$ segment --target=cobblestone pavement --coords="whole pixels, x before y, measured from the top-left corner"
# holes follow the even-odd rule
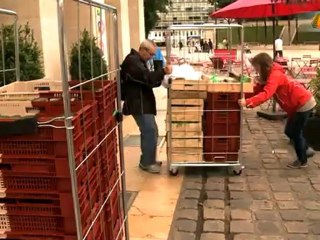
[[[285,164],[296,159],[295,155],[283,132],[284,122],[272,122],[256,117],[255,111],[247,111],[244,125],[243,140],[243,160],[246,168],[240,177],[229,174],[227,170],[222,168],[186,169],[185,177],[180,199],[177,206],[169,240],[310,240],[320,240],[320,173],[320,155],[319,151],[309,162],[309,168],[300,170],[288,169]]]

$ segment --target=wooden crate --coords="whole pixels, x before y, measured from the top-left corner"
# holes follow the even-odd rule
[[[241,92],[241,84],[239,83],[210,83],[208,86],[208,92]],[[253,84],[251,83],[243,83],[243,92],[246,93],[252,93],[253,91]]]
[[[201,131],[195,132],[191,132],[191,131],[189,132],[172,132],[172,138],[199,138],[203,137],[203,132]],[[170,132],[167,133],[170,134]]]
[[[172,132],[201,132],[202,130],[202,123],[200,122],[171,122],[171,128]],[[169,128],[168,129],[169,131]]]
[[[202,106],[202,108],[204,104],[204,100],[203,99],[199,99],[195,98],[196,99],[172,99],[171,101],[171,105],[181,105],[186,106],[184,105],[193,106]]]
[[[176,90],[193,91],[206,91],[207,89],[207,84],[208,82],[202,79],[200,80],[189,80],[181,78],[177,78],[172,81],[171,88],[172,90]]]
[[[203,154],[203,149],[201,148],[172,148],[171,155],[171,162],[173,163],[177,162],[175,163],[196,162],[201,162],[203,161],[203,157],[202,152]]]
[[[172,138],[171,141],[171,147],[174,148],[202,148],[203,146],[203,139],[201,138]]]
[[[207,91],[186,91],[172,90],[169,92],[171,99],[206,99],[207,97]]]

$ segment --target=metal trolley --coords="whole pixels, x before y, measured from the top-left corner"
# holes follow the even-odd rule
[[[100,32],[99,41],[106,52],[105,57],[107,64],[107,72],[95,77],[93,76],[94,72],[93,51],[92,40],[90,49],[91,57],[90,63],[91,75],[92,77],[88,80],[81,80],[81,76],[79,76],[80,83],[72,87],[69,86],[68,61],[66,57],[68,52],[67,40],[68,38],[67,21],[71,20],[67,18],[68,14],[65,8],[67,1],[61,0],[57,0],[60,54],[61,58],[61,73],[63,89],[63,96],[65,119],[65,125],[67,133],[69,166],[70,170],[72,187],[73,201],[75,213],[77,234],[77,240],[87,239],[89,232],[93,227],[110,198],[117,189],[116,185],[120,186],[120,190],[122,206],[123,222],[121,222],[119,232],[114,236],[114,240],[129,239],[128,228],[128,220],[126,203],[125,199],[126,187],[125,181],[122,127],[121,121],[117,122],[115,126],[110,129],[105,128],[102,139],[94,148],[89,150],[89,146],[86,146],[86,158],[75,168],[75,162],[73,138],[72,130],[73,126],[71,121],[72,117],[71,106],[71,95],[70,91],[74,89],[80,89],[81,97],[86,86],[93,86],[100,83],[102,79],[108,79],[116,82],[117,87],[116,98],[118,113],[121,107],[120,81],[118,81],[120,72],[119,56],[118,51],[118,13],[116,8],[112,6],[92,0],[73,0],[75,5],[72,10],[77,10],[76,20],[77,26],[76,30],[78,35],[76,44],[80,45],[80,33],[85,29],[80,29],[81,16],[80,11],[85,10],[90,18],[88,30],[91,39],[98,36],[94,36],[93,19],[95,19]],[[99,146],[107,141],[112,134],[118,135],[118,147],[119,173],[114,186],[111,186],[110,192],[106,195],[97,213],[93,218],[89,229],[85,233],[82,228],[79,204],[79,199],[77,191],[77,173],[82,165],[87,165],[87,171],[91,171],[88,167],[88,160],[91,155],[98,151]],[[79,73],[81,73],[80,49],[78,47],[79,69]],[[94,97],[94,87],[92,87],[92,94]],[[102,239],[107,239],[107,236],[103,236]],[[106,31],[100,31],[102,27]],[[95,16],[92,15],[98,12]],[[108,96],[103,97],[108,99]],[[105,99],[100,100],[105,102]],[[115,216],[110,216],[111,219]]]
[[[173,79],[170,88],[168,89],[167,124],[167,146],[168,170],[171,175],[178,175],[178,167],[231,167],[235,175],[240,175],[244,167],[241,162],[242,142],[242,129],[243,111],[238,104],[238,99],[244,97],[244,84],[242,80],[238,86],[238,93],[224,94],[220,95],[225,98],[224,105],[216,107],[214,105],[219,103],[219,98],[212,99],[204,110],[204,98],[208,97],[210,93],[205,92],[215,85],[207,81],[192,81],[177,79]],[[243,26],[236,24],[206,24],[204,25],[173,25],[168,28],[167,41],[167,57],[171,56],[171,37],[176,35],[180,31],[189,32],[197,30],[197,31],[214,30],[213,33],[217,30],[223,29],[231,32],[231,29],[239,29],[241,32],[241,59],[239,67],[243,76],[244,46],[243,42],[244,36]],[[216,127],[216,131],[211,129],[209,134],[202,134],[203,128],[202,120],[204,119],[203,115],[210,116],[216,119],[217,116],[224,116]],[[222,150],[215,146],[219,139],[224,141],[226,148]],[[214,147],[209,151],[204,151],[205,145]],[[228,70],[232,68],[233,64],[227,59]],[[230,145],[232,141],[238,143],[236,149]],[[230,96],[233,98],[232,107],[228,106]],[[215,123],[212,119],[209,127],[214,128]],[[231,127],[239,128],[235,132]],[[231,33],[228,34],[230,40]],[[224,120],[224,125],[220,122]],[[227,149],[232,147],[232,151]],[[206,160],[210,156],[211,160]],[[221,129],[221,125],[225,130]]]

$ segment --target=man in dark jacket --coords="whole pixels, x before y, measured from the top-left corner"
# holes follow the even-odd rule
[[[140,44],[139,51],[132,49],[125,59],[121,66],[121,80],[122,100],[124,101],[123,110],[123,115],[132,115],[138,125],[141,135],[141,155],[139,167],[143,170],[153,173],[160,173],[161,167],[161,163],[156,161],[158,130],[155,119],[156,111],[156,102],[153,90],[154,87],[159,87],[161,84],[165,74],[170,74],[173,66],[169,65],[151,72],[148,68],[146,63],[156,54],[156,47],[152,41],[148,40],[145,40]]]

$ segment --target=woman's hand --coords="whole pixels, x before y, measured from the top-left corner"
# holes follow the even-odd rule
[[[246,107],[246,101],[243,97],[242,99],[239,99],[238,102],[241,107]]]

